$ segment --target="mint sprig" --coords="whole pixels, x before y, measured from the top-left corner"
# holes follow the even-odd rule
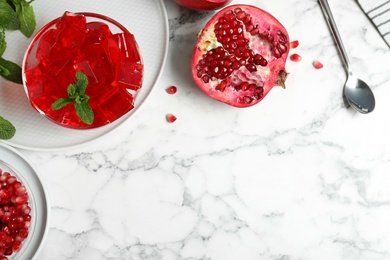
[[[93,124],[94,117],[94,113],[88,102],[90,98],[89,96],[85,94],[86,89],[88,85],[88,79],[86,75],[82,72],[76,72],[76,80],[77,80],[75,84],[69,84],[67,89],[68,97],[66,98],[60,98],[52,103],[52,110],[58,110],[72,103],[74,103],[75,110],[80,120],[89,125]]]
[[[22,84],[22,71],[20,65],[3,58],[7,45],[5,37],[5,30],[20,30],[22,34],[29,38],[33,33],[35,31],[36,25],[35,13],[31,4],[34,0],[27,1],[25,0],[0,0],[0,76],[8,80],[18,84]],[[0,116],[0,139],[11,139],[15,134],[16,130],[12,123]]]

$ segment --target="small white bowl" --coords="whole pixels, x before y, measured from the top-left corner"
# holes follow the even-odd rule
[[[31,218],[28,237],[22,242],[22,245],[19,251],[14,253],[7,258],[10,260],[31,260],[36,259],[38,253],[46,237],[48,230],[48,226],[49,208],[46,189],[38,174],[37,170],[33,167],[26,157],[15,149],[4,144],[0,143],[0,169],[4,172],[8,172],[24,185],[27,191],[29,200],[28,203],[31,210],[30,214]]]

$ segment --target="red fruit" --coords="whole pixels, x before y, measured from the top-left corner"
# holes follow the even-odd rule
[[[172,86],[168,88],[167,87],[166,92],[169,94],[175,94],[177,91],[177,87],[176,86]]]
[[[296,62],[300,62],[302,59],[302,57],[298,54],[295,53],[291,55],[290,58],[292,61]]]
[[[172,114],[168,114],[166,117],[166,118],[169,123],[171,123],[175,122],[177,118]]]
[[[178,4],[185,7],[190,9],[199,11],[216,10],[221,8],[229,4],[232,0],[175,0]]]
[[[316,59],[313,63],[314,68],[319,69],[323,68],[323,64],[317,60]]]
[[[192,75],[195,82],[207,95],[217,100],[236,107],[247,107],[255,105],[263,99],[275,85],[285,87],[284,83],[288,74],[284,68],[290,47],[289,37],[287,31],[279,21],[270,14],[254,6],[246,5],[233,5],[225,8],[212,17],[200,33],[192,57]]]
[[[299,41],[297,40],[293,40],[295,41],[291,41],[290,44],[290,48],[293,49],[297,48],[299,45]]]

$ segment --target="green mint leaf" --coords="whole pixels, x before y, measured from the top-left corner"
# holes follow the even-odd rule
[[[60,98],[58,99],[54,102],[52,104],[52,110],[58,110],[73,102],[73,99],[71,98]]]
[[[75,99],[76,98],[78,94],[77,92],[77,88],[75,84],[70,84],[68,87],[67,91],[69,98]]]
[[[0,75],[6,79],[13,82],[18,84],[22,84],[22,71],[20,66],[10,61],[4,59],[0,57]]]
[[[74,105],[75,107],[76,113],[83,122],[89,125],[91,125],[93,122],[94,118],[94,114],[92,109],[89,105],[88,103],[77,103],[77,101]]]
[[[2,56],[5,51],[6,47],[5,32],[4,28],[0,26],[0,57]]]
[[[0,26],[2,26],[6,29],[15,30],[19,29],[20,25],[18,17],[15,11],[11,5],[5,0],[0,0]]]
[[[20,0],[22,1],[14,1],[14,2],[16,9],[16,13],[18,17],[20,24],[20,30],[26,37],[30,37],[33,33],[35,31],[36,25],[35,14],[33,8],[29,3],[24,0]]]
[[[0,139],[6,139],[4,140],[10,139],[15,135],[16,131],[15,127],[13,126],[11,122],[7,120],[0,116]]]
[[[76,83],[77,93],[80,95],[84,95],[86,88],[88,84],[88,79],[86,75],[82,72],[77,72],[76,75],[77,82]]]

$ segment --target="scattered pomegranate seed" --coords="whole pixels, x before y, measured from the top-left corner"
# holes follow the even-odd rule
[[[295,53],[291,55],[290,58],[292,61],[296,62],[300,62],[302,59],[302,57],[298,54]]]
[[[175,122],[177,118],[172,114],[168,114],[166,117],[166,118],[169,123],[171,123]]]
[[[22,242],[28,237],[28,228],[30,227],[31,217],[30,213],[31,209],[28,205],[28,194],[25,187],[23,185],[15,176],[13,176],[8,172],[3,172],[0,168],[0,260],[8,260],[8,256],[20,250],[22,246]]]
[[[293,40],[295,41],[291,41],[290,44],[290,48],[293,49],[297,48],[299,45],[299,41],[297,40]]]
[[[319,69],[323,68],[323,64],[319,61],[317,60],[316,59],[313,63],[314,68]]]
[[[177,91],[177,87],[176,86],[172,86],[168,88],[167,87],[166,92],[169,94],[175,94]]]

